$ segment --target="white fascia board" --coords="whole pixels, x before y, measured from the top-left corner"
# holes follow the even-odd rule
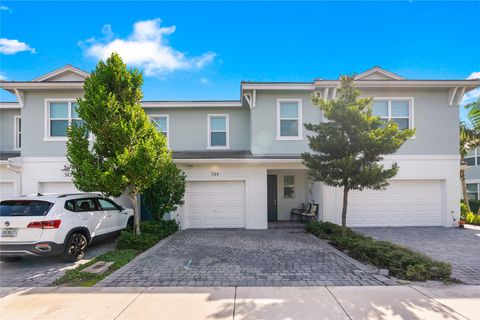
[[[241,101],[141,101],[142,107],[147,108],[157,108],[182,107],[186,108],[193,107],[230,107],[234,108],[238,107],[242,107]]]
[[[0,102],[0,109],[20,109],[21,107],[21,105],[17,102]]]
[[[34,79],[31,81],[44,81],[63,73],[67,71],[69,71],[84,77],[86,78],[90,75],[89,73],[78,68],[74,67],[70,65],[64,65],[66,66],[60,68],[41,76]]]
[[[15,89],[20,90],[30,90],[61,89],[65,89],[82,90],[84,82],[83,81],[69,82],[63,82],[57,81],[59,82],[0,82],[0,88],[4,89],[10,92],[14,93]]]
[[[313,84],[305,83],[242,83],[241,88],[242,91],[247,90],[313,90],[314,88]]]
[[[357,80],[353,82],[357,88],[393,88],[397,87],[402,88],[404,87],[409,88],[441,88],[464,87],[468,89],[474,89],[480,86],[480,80]],[[315,82],[315,88],[326,87],[339,86],[341,82],[334,80],[320,80]]]

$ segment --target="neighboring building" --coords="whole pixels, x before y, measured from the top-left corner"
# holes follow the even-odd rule
[[[320,204],[319,220],[341,223],[341,191],[310,180],[308,173],[300,158],[301,153],[308,150],[307,132],[301,123],[323,121],[321,110],[311,103],[311,93],[318,92],[326,99],[336,98],[339,80],[317,80],[303,83],[276,83],[242,82],[239,101],[143,101],[142,105],[153,123],[165,134],[177,165],[186,172],[188,180],[184,206],[173,214],[184,228],[233,228],[266,229],[268,220],[289,220],[291,209],[306,201]],[[459,103],[465,93],[479,86],[479,80],[408,80],[380,68],[376,67],[356,76],[356,85],[366,96],[375,96],[374,113],[384,118],[397,122],[401,128],[416,128],[416,135],[405,143],[396,154],[387,156],[384,161],[386,166],[396,162],[401,166],[398,175],[390,181],[390,187],[384,191],[351,192],[347,222],[349,226],[452,226],[454,219],[459,217]],[[71,66],[67,66],[30,81],[5,81],[0,83],[1,88],[16,94],[18,103],[1,103],[1,197],[40,192],[76,192],[71,180],[65,155],[66,128],[71,122],[80,121],[75,112],[75,100],[83,95],[83,81],[89,74]]]
[[[474,200],[480,200],[480,147],[478,147],[468,153],[464,160],[466,165],[469,165],[465,170],[465,176],[468,198]]]

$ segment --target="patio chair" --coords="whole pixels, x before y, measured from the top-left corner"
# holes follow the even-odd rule
[[[304,218],[306,222],[312,222],[317,220],[318,212],[318,204],[313,204],[310,206],[310,210],[309,210],[301,215],[301,218]]]
[[[310,210],[311,205],[310,202],[307,206],[305,203],[301,203],[299,207],[300,208],[292,208],[290,214],[290,221],[299,221],[302,215]]]

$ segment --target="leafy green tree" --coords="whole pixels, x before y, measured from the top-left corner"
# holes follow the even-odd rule
[[[84,99],[78,99],[78,113],[83,122],[82,126],[73,126],[68,130],[67,157],[70,163],[73,182],[78,189],[87,192],[100,192],[107,196],[119,197],[126,191],[132,204],[134,212],[134,229],[136,234],[140,234],[139,220],[139,212],[137,203],[138,195],[156,182],[163,169],[171,163],[171,154],[167,147],[166,140],[149,121],[140,104],[142,96],[141,86],[143,82],[142,74],[135,69],[128,69],[118,54],[114,53],[104,62],[100,61],[94,70],[84,83]],[[89,141],[90,134],[94,137],[93,141]]]
[[[157,180],[154,184],[143,192],[141,197],[143,204],[146,204],[150,208],[150,212],[156,220],[161,220],[165,213],[172,212],[184,203],[184,197],[186,181],[185,183],[186,176],[185,173],[172,162],[164,168]]]
[[[480,96],[477,100],[466,105],[465,106],[466,109],[469,110],[467,117],[473,125],[476,130],[479,131],[480,125]]]
[[[460,171],[460,177],[464,202],[468,212],[472,212],[469,204],[465,178],[465,164],[464,160],[469,151],[480,145],[480,135],[477,130],[471,128],[464,122],[460,122],[460,146],[459,150],[460,154],[460,164],[461,162]]]
[[[309,171],[310,175],[314,181],[320,181],[329,186],[343,187],[342,228],[342,235],[346,237],[346,221],[349,191],[369,189],[380,190],[388,186],[388,180],[397,174],[399,167],[395,162],[390,168],[385,168],[380,162],[384,155],[393,153],[400,148],[403,143],[414,134],[414,129],[399,130],[397,124],[393,122],[385,122],[378,117],[372,115],[372,98],[360,98],[360,92],[354,88],[354,77],[342,76],[340,79],[341,85],[338,98],[333,100],[324,100],[318,94],[313,96],[312,100],[314,104],[320,107],[327,122],[305,124],[306,129],[316,134],[308,137],[310,149],[315,153],[303,153],[302,158]]]

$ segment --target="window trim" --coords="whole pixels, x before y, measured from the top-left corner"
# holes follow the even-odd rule
[[[409,119],[409,128],[407,129],[415,129],[414,116],[414,97],[375,97],[374,96],[373,101],[387,101],[388,107],[388,116],[387,114],[388,121],[392,121],[391,110],[392,101],[408,101],[409,103],[409,116],[407,117],[393,117],[393,119],[397,119],[395,118],[402,119]],[[410,138],[411,139],[415,139],[415,135]]]
[[[14,115],[14,139],[13,150],[16,151],[20,151],[21,149],[21,138],[22,134],[21,125],[21,117],[20,115],[16,115],[15,117]],[[19,122],[20,120],[20,124],[19,126]],[[19,129],[20,126],[20,131]]]
[[[69,107],[68,108],[68,116],[67,120],[70,127],[72,120],[81,119],[79,118],[72,118],[71,111],[71,105],[73,102],[77,102],[77,98],[49,98],[45,100],[45,113],[44,132],[44,136],[43,141],[61,141],[65,142],[68,140],[68,136],[62,137],[64,136],[50,136],[50,102],[67,102]],[[90,132],[89,136],[89,140],[92,140],[92,136]]]
[[[480,154],[479,154],[477,149],[479,148],[477,147],[475,147],[474,150],[474,155],[472,156],[467,156],[469,157],[465,156],[464,159],[464,161],[466,164],[465,160],[468,158],[474,158],[474,165],[471,166],[471,167],[480,165],[479,161],[478,160],[478,156],[480,156]]]
[[[467,189],[467,185],[470,184],[476,184],[477,186],[477,193],[476,191],[477,196],[477,200],[480,200],[480,180],[476,179],[478,180],[466,180],[465,182],[465,186]],[[469,194],[474,194],[474,192],[468,192],[468,188],[467,191],[467,198]]]
[[[169,119],[169,115],[167,114],[149,114],[148,117],[149,121],[152,122],[152,118],[158,117],[162,117],[166,118],[166,123],[167,143],[167,147],[170,148],[170,143],[169,145],[170,137]]]
[[[208,114],[207,117],[207,124],[208,128],[207,133],[207,141],[208,139],[207,149],[220,150],[224,149],[222,150],[230,149],[229,138],[229,131],[230,133],[229,124],[229,114]],[[212,146],[211,143],[211,136],[212,130],[211,132],[211,118],[214,117],[225,117],[226,125],[225,131],[226,135],[226,145],[224,146]],[[212,131],[214,132],[224,132],[223,130],[221,131]]]
[[[302,116],[303,110],[302,103],[302,99],[294,99],[281,98],[277,99],[277,133],[276,140],[303,140],[303,123]],[[295,118],[287,118],[281,119],[280,108],[280,106],[282,102],[296,102],[298,106],[298,117],[294,119]],[[297,120],[298,122],[298,129],[297,136],[281,136],[281,120]]]
[[[283,199],[286,200],[295,200],[296,198],[296,182],[295,184],[296,178],[294,174],[286,174],[284,175],[283,176],[283,185],[282,183]],[[285,197],[285,189],[286,187],[285,182],[285,178],[287,177],[293,177],[293,196],[294,197],[290,198]]]

